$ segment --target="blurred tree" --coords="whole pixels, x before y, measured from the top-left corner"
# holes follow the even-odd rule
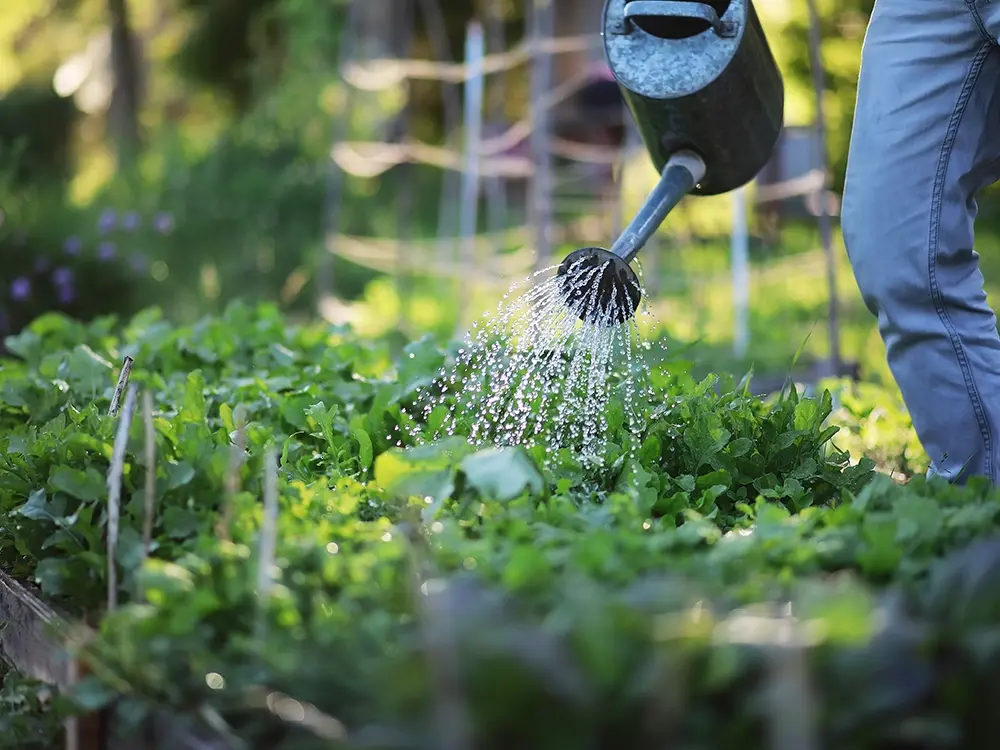
[[[13,187],[41,183],[60,183],[67,179],[73,169],[71,142],[72,134],[78,113],[72,101],[59,96],[48,81],[40,82],[31,81],[23,83],[0,97],[0,167],[6,170]]]
[[[110,23],[111,66],[113,78],[113,90],[109,110],[109,124],[118,152],[119,164],[129,163],[137,154],[139,148],[140,68],[136,40],[131,27],[126,0],[107,0]]]
[[[208,86],[225,95],[237,111],[244,112],[250,109],[266,83],[257,75],[259,63],[266,60],[273,61],[285,41],[284,31],[273,12],[280,0],[182,0],[183,6],[191,12],[193,26],[177,57],[178,69],[192,80]],[[328,29],[329,33],[335,34],[337,29]]]

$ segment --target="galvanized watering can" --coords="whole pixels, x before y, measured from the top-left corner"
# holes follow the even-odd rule
[[[559,270],[565,300],[582,318],[605,324],[618,324],[633,315],[641,298],[640,283],[628,264],[686,194],[715,195],[737,189],[752,180],[769,161],[783,126],[784,85],[751,0],[606,0],[602,30],[606,58],[652,161],[663,177],[611,250],[584,248],[567,255]]]

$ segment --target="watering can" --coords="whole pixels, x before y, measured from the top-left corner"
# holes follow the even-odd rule
[[[605,0],[602,29],[606,58],[647,151],[662,178],[611,249],[582,248],[568,255],[557,270],[564,300],[583,320],[616,325],[633,316],[641,300],[641,286],[629,264],[685,195],[717,195],[737,189],[752,180],[769,161],[783,126],[784,88],[781,76],[751,0]]]

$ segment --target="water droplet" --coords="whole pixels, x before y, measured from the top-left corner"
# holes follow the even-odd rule
[[[655,392],[649,381],[648,342],[641,342],[632,297],[625,289],[613,288],[610,295],[598,288],[604,266],[586,267],[561,278],[552,273],[554,265],[513,286],[481,329],[473,326],[452,367],[442,369],[436,382],[418,394],[415,413],[428,423],[432,414],[443,414],[433,435],[420,435],[417,421],[407,414],[406,421],[415,443],[459,434],[475,446],[545,445],[548,457],[562,448],[572,448],[594,467],[602,465],[611,429],[623,429],[638,439],[626,441],[633,457],[644,425],[641,417]]]

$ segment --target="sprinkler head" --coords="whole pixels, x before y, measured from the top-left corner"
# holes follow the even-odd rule
[[[564,303],[585,322],[608,326],[621,324],[631,318],[637,310],[642,297],[639,279],[626,261],[603,248],[591,247],[579,249],[569,254],[560,265],[557,274]]]

